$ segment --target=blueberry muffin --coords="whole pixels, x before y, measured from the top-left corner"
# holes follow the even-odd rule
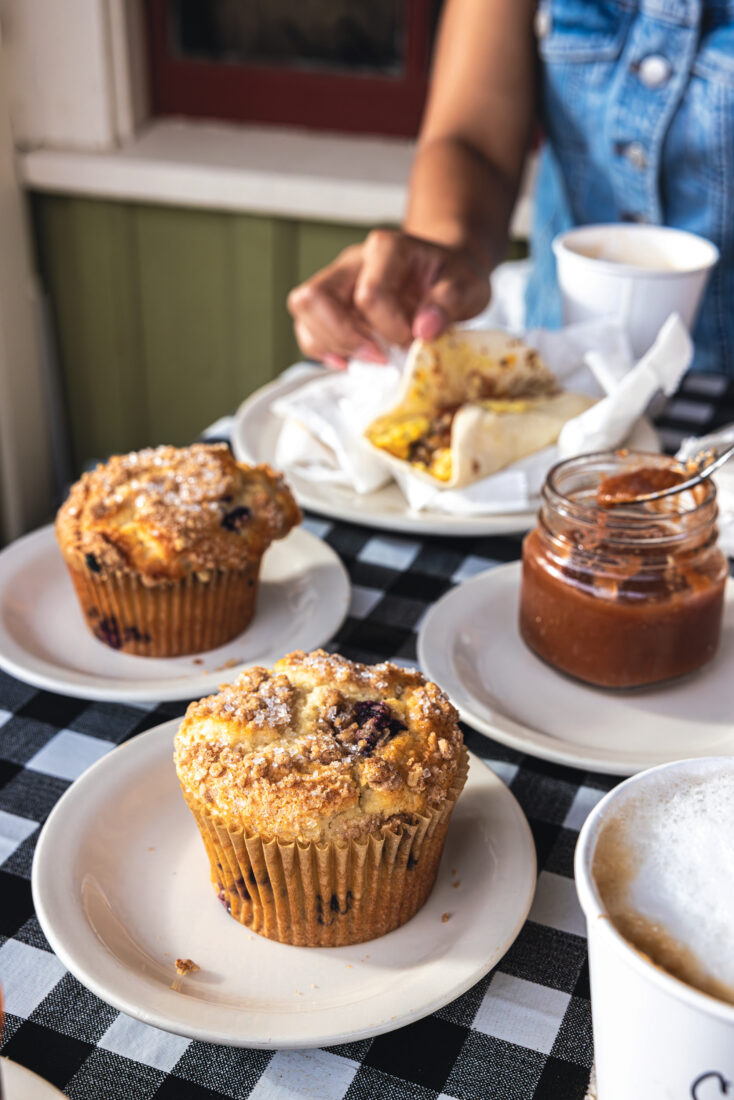
[[[261,559],[271,542],[285,536],[301,519],[300,511],[282,477],[266,466],[249,467],[236,462],[226,445],[197,444],[186,448],[164,446],[114,457],[79,479],[56,517],[56,535],[87,623],[97,638],[113,648],[144,656],[165,657],[205,651],[226,643],[245,629],[254,613]]]
[[[320,650],[309,654],[297,651],[278,661],[272,669],[251,668],[217,694],[190,705],[175,738],[175,762],[183,794],[200,830],[208,854],[214,890],[229,913],[252,930],[280,942],[306,946],[355,944],[382,935],[405,923],[422,907],[434,884],[451,812],[466,779],[467,759],[457,713],[443,692],[419,673],[386,663],[368,667]]]

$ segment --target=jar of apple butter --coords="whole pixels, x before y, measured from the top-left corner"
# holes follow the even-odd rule
[[[710,478],[695,487],[652,502],[638,502],[619,493],[628,472],[638,495],[673,481],[664,471],[677,471],[676,461],[666,456],[623,452],[589,454],[561,462],[550,471],[543,489],[537,527],[524,539],[520,609],[520,633],[527,645],[548,664],[582,681],[608,688],[627,688],[656,683],[696,670],[713,657],[719,642],[728,565],[717,543],[716,488]]]

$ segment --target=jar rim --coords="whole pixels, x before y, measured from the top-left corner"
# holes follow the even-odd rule
[[[557,496],[585,507],[587,502],[579,501],[563,492],[557,485],[558,478],[575,467],[583,468],[595,462],[600,464],[605,461],[619,464],[619,460],[631,459],[629,467],[654,464],[664,468],[675,469],[680,467],[680,460],[660,452],[618,450],[590,452],[564,459],[552,466],[546,475],[546,486]],[[716,497],[716,487],[711,477],[707,477],[700,484],[704,496],[692,507],[681,510],[681,514],[691,514],[707,504]],[[602,509],[593,498],[588,502],[596,510],[602,510],[609,515],[626,511],[624,506]]]
[[[564,491],[560,482],[564,475],[586,470],[598,473],[597,485],[601,478],[612,473],[645,465],[654,465],[659,468],[680,468],[680,461],[662,453],[621,449],[591,452],[565,459],[555,464],[548,472],[542,493],[544,503],[581,526],[598,528],[602,516],[607,539],[623,541],[644,537],[648,545],[675,542],[701,528],[715,523],[718,512],[716,501],[717,494],[715,484],[711,478],[704,479],[700,488],[683,490],[688,499],[687,506],[677,510],[666,512],[633,503],[606,508],[598,504],[594,492],[585,499]],[[677,523],[684,529],[651,536],[648,530],[664,524],[672,526]]]

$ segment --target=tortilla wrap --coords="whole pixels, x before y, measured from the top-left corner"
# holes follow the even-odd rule
[[[555,377],[535,351],[502,331],[466,331],[447,333],[433,342],[416,341],[411,347],[395,408],[368,425],[364,436],[391,467],[413,473],[437,487],[460,488],[496,472],[522,458],[556,442],[564,424],[594,403],[594,398],[561,390]]]

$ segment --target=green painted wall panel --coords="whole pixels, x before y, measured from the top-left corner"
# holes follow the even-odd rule
[[[345,248],[364,239],[367,233],[366,227],[360,227],[322,223],[301,222],[299,226],[299,241],[295,282],[301,282],[329,263]]]
[[[143,370],[141,351],[137,259],[129,209],[123,205],[52,196],[36,204],[38,249],[41,268],[52,302],[75,465],[79,467],[89,457],[141,447],[151,434],[145,405],[140,399]]]
[[[295,281],[295,261],[298,237],[297,223],[279,219],[238,216],[233,219],[233,237],[235,249],[234,298],[231,310],[231,319],[239,352],[233,399],[235,404],[279,373],[300,356],[285,303],[288,292]]]
[[[163,442],[188,443],[211,421],[236,409],[241,400],[300,357],[285,304],[289,289],[331,260],[341,249],[365,236],[364,228],[141,204],[119,203],[44,194],[33,196],[39,267],[53,306],[76,470],[91,458]]]
[[[186,211],[170,207],[136,207],[133,216],[139,264],[141,329],[146,403],[156,441],[182,444],[194,438],[203,426],[232,409],[235,350],[233,338],[232,312],[235,304],[234,275],[234,247],[230,217],[216,213],[197,213],[193,217]]]

